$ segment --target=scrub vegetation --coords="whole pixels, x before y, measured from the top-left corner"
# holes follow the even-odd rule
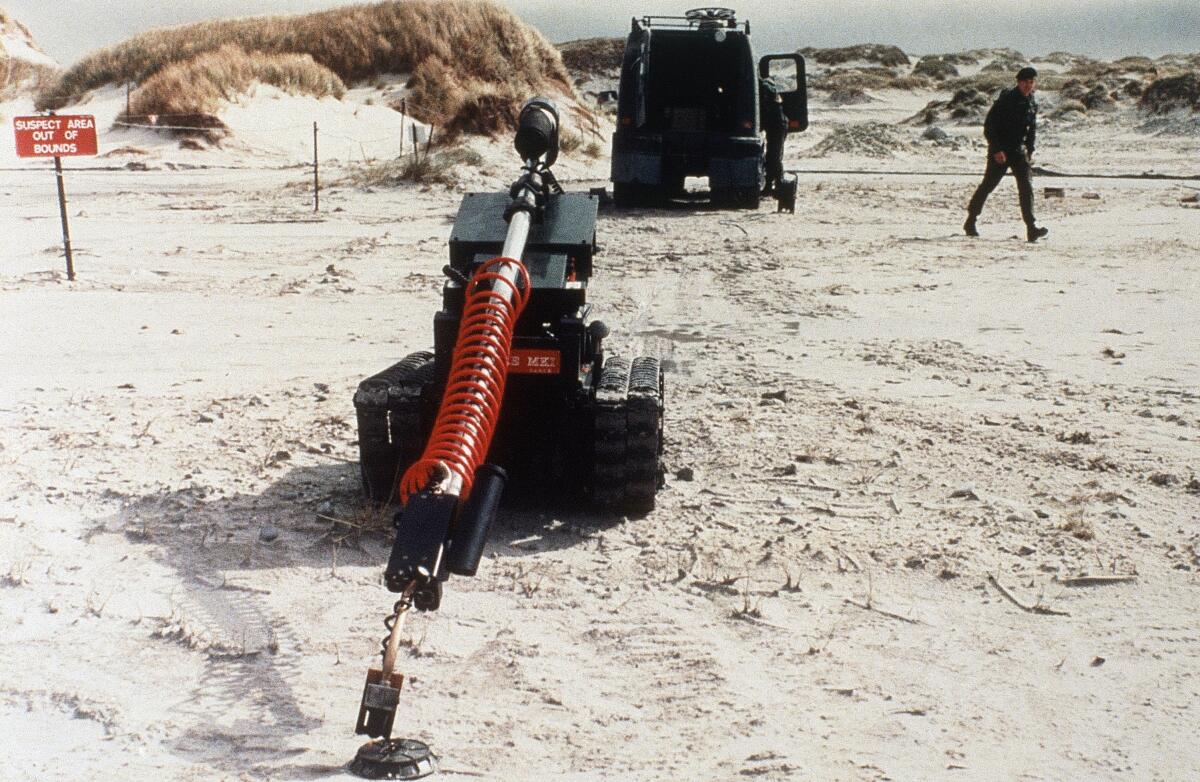
[[[237,46],[230,44],[212,52],[207,52],[187,61],[174,63],[159,71],[144,82],[131,96],[130,111],[119,118],[123,121],[145,123],[154,115],[162,115],[164,125],[209,128],[216,131],[223,127],[216,114],[222,101],[229,101],[246,92],[256,83],[268,84],[291,94],[342,97],[346,87],[338,76],[306,54],[277,54],[249,53]]]
[[[589,75],[605,73],[620,70],[626,40],[622,37],[598,37],[565,42],[557,45],[565,65],[572,73]]]
[[[105,85],[131,83],[147,88],[159,73],[179,91],[190,91],[184,75],[216,70],[215,78],[204,77],[196,95],[170,95],[163,89],[146,91],[137,112],[167,114],[181,105],[203,106],[215,88],[239,84],[243,74],[268,74],[298,90],[337,90],[325,70],[346,84],[371,80],[385,74],[410,74],[408,104],[410,115],[450,132],[494,132],[511,128],[521,102],[531,94],[547,92],[574,95],[559,53],[540,33],[503,8],[486,0],[413,0],[348,7],[300,16],[275,16],[217,20],[149,31],[89,55],[66,71],[56,85],[40,93],[39,107],[53,110],[71,101],[71,97]],[[286,61],[265,58],[287,56]]]
[[[56,79],[60,71],[54,67],[11,56],[0,43],[0,101],[7,100],[22,94],[27,94],[44,90]],[[28,41],[32,44],[32,38],[27,28],[0,7],[0,36],[10,36]]]

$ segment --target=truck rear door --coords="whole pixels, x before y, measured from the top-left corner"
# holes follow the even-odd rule
[[[779,90],[783,105],[784,112],[788,119],[788,132],[799,132],[808,128],[806,75],[804,57],[798,54],[773,54],[762,57],[759,62],[759,75],[763,78],[771,78]]]

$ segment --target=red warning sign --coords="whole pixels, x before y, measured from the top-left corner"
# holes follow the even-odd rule
[[[58,115],[54,116],[33,116],[15,117],[13,121],[18,157],[56,157],[96,155],[98,146],[95,120],[93,115]]]

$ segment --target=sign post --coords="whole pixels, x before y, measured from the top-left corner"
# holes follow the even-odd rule
[[[47,116],[33,116],[15,117],[13,121],[18,157],[54,157],[68,281],[74,281],[75,277],[66,203],[61,156],[95,156],[98,148],[94,115],[56,115],[52,113]]]
[[[61,219],[65,254],[67,275],[69,281],[74,281],[75,277],[67,211],[66,206],[66,199],[60,155],[54,158]]]

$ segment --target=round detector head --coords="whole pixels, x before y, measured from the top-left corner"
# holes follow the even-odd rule
[[[519,113],[518,127],[514,141],[515,149],[524,161],[537,161],[545,157],[545,166],[550,166],[556,161],[559,147],[559,115],[553,102],[543,97],[535,97],[526,102]]]

